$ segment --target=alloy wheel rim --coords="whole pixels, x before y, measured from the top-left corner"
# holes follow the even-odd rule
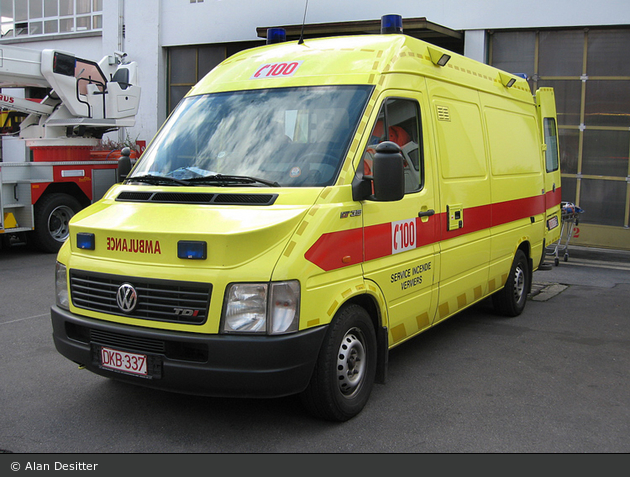
[[[520,265],[515,268],[514,283],[514,297],[516,302],[519,302],[522,298],[525,292],[525,274],[523,269]]]
[[[59,206],[52,211],[48,220],[48,227],[51,237],[58,241],[62,242],[66,240],[69,235],[69,222],[74,213],[72,209],[66,206]]]

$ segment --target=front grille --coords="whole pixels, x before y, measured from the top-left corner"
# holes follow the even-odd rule
[[[89,332],[91,341],[103,345],[125,350],[128,349],[138,352],[153,353],[165,353],[165,345],[164,341],[154,339],[137,337],[114,332],[92,329]]]
[[[195,362],[208,362],[208,348],[205,344],[192,341],[177,341],[143,337],[125,333],[90,328],[77,324],[66,322],[66,334],[70,339],[87,344],[91,343],[97,346],[107,346],[115,349],[138,353],[155,354],[161,354],[170,359]]]
[[[186,282],[130,277],[95,273],[78,270],[70,270],[70,286],[72,302],[76,307],[93,311],[141,319],[187,324],[203,324],[207,319],[212,286],[206,283]],[[126,313],[121,310],[117,303],[117,294],[119,287],[126,283],[131,284],[137,292],[137,304],[131,312]]]

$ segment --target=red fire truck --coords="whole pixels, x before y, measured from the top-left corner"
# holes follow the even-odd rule
[[[137,63],[128,61],[125,53],[118,52],[97,62],[80,58],[71,53],[54,49],[34,50],[2,45],[0,49],[0,88],[44,88],[47,93],[42,100],[31,100],[0,93],[0,107],[13,123],[3,123],[3,134],[11,133],[11,126],[19,128],[18,137],[26,142],[31,158],[15,161],[5,157],[0,162],[0,246],[10,243],[17,237],[33,242],[40,250],[55,253],[68,236],[68,222],[75,213],[98,199],[118,180],[117,171],[118,161],[111,156],[99,157],[93,150],[104,134],[134,125],[140,98]],[[21,121],[15,121],[15,113],[22,116]]]

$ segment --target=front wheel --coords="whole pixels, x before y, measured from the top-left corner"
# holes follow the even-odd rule
[[[373,324],[365,309],[357,305],[347,305],[340,310],[328,329],[309,385],[301,396],[304,405],[313,415],[327,420],[344,422],[355,416],[363,409],[369,398],[375,379],[377,352],[376,347],[376,337]]]
[[[56,253],[69,235],[69,222],[76,212],[81,211],[81,206],[77,199],[67,194],[61,193],[55,193],[42,197],[36,205],[34,215],[34,237],[35,246],[43,252],[52,253]]]
[[[503,289],[497,292],[493,295],[493,304],[497,312],[502,315],[510,317],[514,317],[520,315],[525,307],[531,279],[531,270],[529,266],[527,258],[522,250],[517,250],[506,284]]]

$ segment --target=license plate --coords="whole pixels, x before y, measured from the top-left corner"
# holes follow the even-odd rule
[[[121,351],[105,347],[101,347],[100,353],[101,365],[106,368],[132,374],[136,375],[147,376],[147,356],[145,355]]]

